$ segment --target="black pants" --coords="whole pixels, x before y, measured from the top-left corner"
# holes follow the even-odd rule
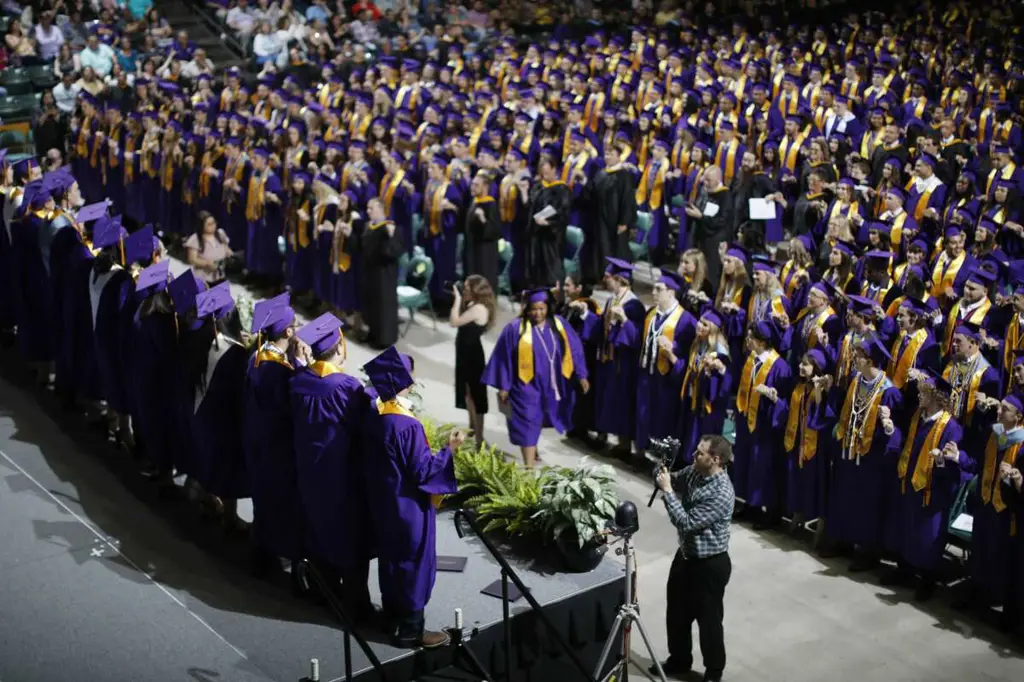
[[[692,666],[692,625],[696,620],[699,630],[699,640],[706,676],[713,679],[722,675],[726,661],[723,624],[724,612],[724,594],[731,575],[731,562],[727,552],[703,559],[684,559],[680,550],[676,555],[671,566],[667,587],[667,611],[666,615],[669,658],[685,667]]]

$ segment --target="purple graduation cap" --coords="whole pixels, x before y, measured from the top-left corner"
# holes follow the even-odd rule
[[[662,270],[658,282],[664,285],[668,288],[674,291],[679,291],[686,286],[685,280],[677,272],[670,270]]]
[[[805,353],[805,357],[820,371],[824,371],[828,368],[829,364],[825,354],[820,349],[810,349]]]
[[[753,336],[767,343],[774,348],[777,347],[779,339],[779,331],[775,324],[768,320],[762,320],[755,323],[751,330]]]
[[[739,259],[745,265],[749,265],[751,261],[751,256],[749,251],[744,247],[738,244],[734,243],[729,245],[725,255],[734,258]]]
[[[980,334],[981,330],[980,326],[972,322],[966,321],[962,321],[954,330],[954,335],[961,335],[977,343],[980,341]]]
[[[908,296],[900,303],[900,307],[906,309],[910,312],[918,316],[922,316],[928,314],[928,309],[922,302],[912,297]]]
[[[1024,412],[1024,396],[1015,390],[1003,398],[1003,402],[1008,403],[1020,412]]]
[[[199,292],[199,288],[195,277],[190,268],[184,272],[169,283],[167,288],[177,315],[183,315],[189,311],[194,305]]]
[[[709,308],[702,314],[700,319],[705,322],[713,325],[720,329],[723,325],[722,318],[718,312]]]
[[[251,332],[255,334],[264,332],[273,337],[280,337],[294,321],[295,317],[294,309],[290,305],[290,295],[287,291],[280,295],[270,299],[256,303],[253,308],[251,328]]]
[[[1024,364],[1024,350],[1015,350],[1014,355],[1013,366]]]
[[[855,314],[865,317],[874,317],[875,313],[880,310],[880,306],[872,299],[858,295],[847,295],[850,305],[849,310]]]
[[[163,290],[168,287],[170,260],[164,260],[144,269],[140,273],[136,282],[135,289],[137,297],[144,298]]]
[[[980,264],[969,273],[966,282],[972,282],[988,289],[994,284],[997,278],[997,274],[983,265],[984,264]]]
[[[891,360],[891,355],[877,335],[871,335],[860,343],[858,348],[863,351],[877,368],[885,368]]]
[[[341,321],[330,313],[325,313],[298,330],[297,335],[299,339],[310,347],[314,356],[319,356],[329,350],[343,338]]]
[[[766,272],[772,274],[776,274],[777,272],[778,263],[766,258],[761,258],[755,257],[753,263],[753,270],[756,272]]]
[[[898,187],[893,186],[887,190],[887,194],[903,202],[907,201],[906,200],[906,195],[903,190]]]
[[[632,280],[634,265],[618,258],[606,256],[607,265],[605,271],[605,275],[622,277],[628,281]]]
[[[409,366],[400,352],[392,345],[365,365],[363,369],[367,374],[381,401],[386,402],[393,399],[401,392],[415,383]]]
[[[523,292],[522,297],[526,306],[534,303],[548,303],[550,295],[550,291],[546,288],[536,288],[538,289],[527,290]]]
[[[222,283],[206,291],[199,293],[196,298],[197,318],[212,316],[216,319],[221,319],[236,307],[230,291],[230,283],[222,281]]]
[[[1015,293],[1018,291],[1024,294],[1024,259],[1009,261],[1008,270],[1010,283],[1015,289]]]
[[[121,225],[121,216],[110,217],[104,216],[96,222],[93,232],[93,247],[99,249],[104,249],[119,246],[119,254],[123,263],[125,259],[124,240],[128,235],[127,230]]]
[[[152,257],[154,250],[154,231],[151,225],[146,226],[129,235],[125,240],[125,264],[129,265],[133,263],[148,263]]]

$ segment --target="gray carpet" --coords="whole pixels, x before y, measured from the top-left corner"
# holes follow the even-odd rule
[[[342,632],[325,611],[292,598],[283,584],[269,585],[250,578],[245,570],[245,543],[204,525],[184,503],[158,500],[149,485],[131,474],[125,458],[76,417],[62,415],[49,398],[0,381],[0,682],[97,682],[135,680],[260,680],[295,681],[307,673],[309,658],[319,658],[324,682],[343,675]],[[501,601],[478,594],[483,587],[499,577],[498,567],[475,538],[458,539],[449,515],[439,519],[438,553],[469,556],[465,573],[441,573],[426,615],[430,627],[450,626],[455,608],[462,608],[466,624],[485,626],[501,621]],[[554,574],[544,567],[520,560],[516,565],[539,602],[549,603],[621,577],[620,566],[607,561],[589,575]],[[375,641],[374,650],[383,661],[407,654]],[[354,667],[358,672],[369,664],[354,646]],[[528,608],[524,599],[513,605],[513,612]],[[375,570],[370,593],[377,594]]]

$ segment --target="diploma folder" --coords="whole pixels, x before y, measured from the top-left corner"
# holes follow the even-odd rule
[[[500,579],[493,582],[481,590],[481,593],[490,596],[497,598],[502,598],[502,582]],[[508,601],[511,603],[520,599],[523,595],[515,584],[509,581],[508,586]]]
[[[436,558],[438,571],[447,572],[456,572],[460,573],[464,571],[468,561],[468,557],[456,556],[444,556],[438,555]]]

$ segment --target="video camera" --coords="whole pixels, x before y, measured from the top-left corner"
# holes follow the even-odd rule
[[[651,439],[648,451],[648,457],[656,464],[651,476],[656,479],[662,469],[670,471],[674,470],[675,462],[682,442],[673,437],[667,437],[662,439]],[[656,482],[647,506],[651,507],[656,499],[658,490]]]

